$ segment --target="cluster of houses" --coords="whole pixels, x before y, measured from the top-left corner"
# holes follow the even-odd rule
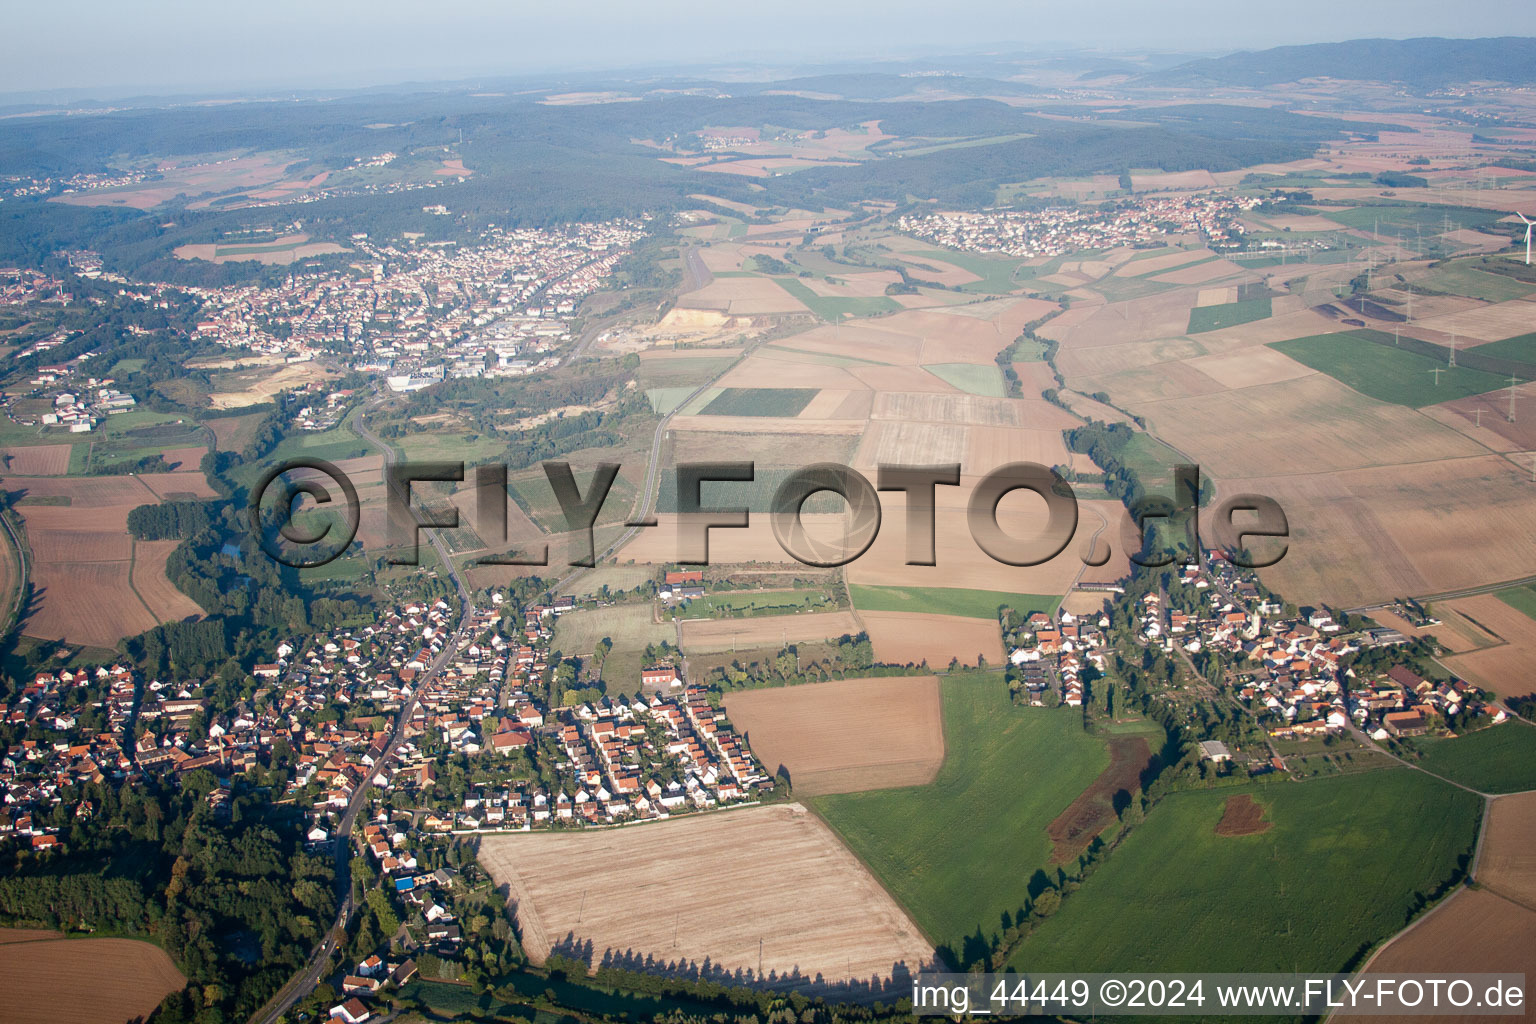
[[[42,815],[60,804],[62,788],[126,777],[134,768],[124,742],[133,718],[138,681],[131,667],[116,664],[97,668],[40,673],[22,688],[5,710],[5,723],[32,733],[43,731],[45,739],[23,738],[0,754],[0,838],[17,838],[40,851],[59,846],[57,829],[43,824]],[[88,816],[92,810],[85,803],[74,809],[77,815]]]
[[[190,288],[204,306],[197,334],[224,345],[297,360],[323,350],[350,353],[355,370],[379,374],[393,390],[408,393],[449,377],[512,376],[553,366],[555,349],[570,338],[570,322],[580,298],[602,288],[645,231],[640,221],[619,220],[572,225],[562,230],[488,228],[476,245],[454,246],[408,239],[386,245],[355,237],[351,243],[358,258],[348,270],[313,270],[296,273],[278,285]]]
[[[1245,231],[1239,217],[1262,202],[1259,197],[1211,191],[1167,196],[1139,197],[1104,207],[1075,205],[1034,210],[944,211],[905,215],[897,219],[897,230],[949,248],[985,253],[1001,253],[1017,257],[1052,257],[1126,246],[1166,246],[1169,235],[1195,235],[1209,244],[1220,244]]]
[[[1009,659],[1024,695],[1031,705],[1043,706],[1051,702],[1077,707],[1083,704],[1082,673],[1086,664],[1103,673],[1106,665],[1104,650],[1106,640],[1103,632],[1111,623],[1108,613],[1080,617],[1062,610],[1057,617],[1039,611],[1032,613],[1018,632],[1021,643],[1010,652]]]

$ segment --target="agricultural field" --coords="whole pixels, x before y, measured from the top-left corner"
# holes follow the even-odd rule
[[[1108,742],[1110,764],[1048,827],[1047,832],[1053,844],[1052,863],[1063,864],[1076,860],[1098,836],[1118,821],[1119,811],[1140,791],[1141,775],[1148,768],[1152,754],[1147,737],[1142,735],[1113,735]]]
[[[794,388],[725,388],[701,410],[701,415],[731,416],[792,417],[798,415],[816,394],[816,389]]]
[[[837,605],[832,594],[823,588],[811,589],[775,589],[771,590],[713,591],[702,597],[683,602],[675,614],[684,620],[707,619],[739,619],[767,615],[775,616],[832,610]]]
[[[1536,618],[1496,596],[1490,594],[1448,601],[1439,616],[1449,622],[1452,615],[1469,619],[1468,628],[1476,629],[1486,645],[1445,658],[1445,663],[1452,670],[1498,695],[1508,697],[1525,695],[1536,690]]]
[[[150,942],[119,938],[66,939],[54,933],[0,931],[0,986],[5,993],[5,1019],[14,1024],[115,1024],[148,1017],[165,996],[186,986],[186,979],[163,950]]]
[[[953,386],[966,393],[988,397],[1003,398],[1006,394],[1000,370],[994,365],[984,365],[965,363],[945,363],[941,364],[926,364],[925,368]]]
[[[1475,871],[1476,881],[1481,885],[1536,911],[1536,792],[1502,796],[1491,801],[1486,819],[1482,850]]]
[[[1461,889],[1385,947],[1375,957],[1363,974],[1368,984],[1371,975],[1414,974],[1464,972],[1491,973],[1522,973],[1528,978],[1536,975],[1536,912],[1488,890]],[[1489,1021],[1489,1016],[1444,1014],[1420,1019],[1471,1024]],[[1383,1019],[1379,1017],[1339,1014],[1332,1019],[1366,1021]]]
[[[585,656],[592,653],[599,641],[605,638],[612,640],[615,650],[640,650],[650,644],[663,642],[676,643],[676,631],[671,623],[656,622],[654,606],[646,600],[564,613],[557,619],[552,647],[567,655]]]
[[[1528,585],[1499,591],[1495,594],[1501,601],[1531,618],[1536,620],[1536,587]]]
[[[577,943],[591,944],[593,963],[609,952],[656,960],[685,969],[710,966],[727,976],[762,981],[807,991],[833,990],[842,983],[890,979],[896,966],[915,972],[933,962],[933,951],[907,917],[824,825],[797,803],[678,818],[620,829],[487,837],[481,840],[480,859],[497,883],[509,886],[525,950],[536,963]],[[708,870],[678,871],[687,864],[708,865]],[[729,902],[730,913],[721,913],[722,899]]]
[[[1507,276],[1481,270],[1467,263],[1458,261],[1434,270],[1414,284],[1436,291],[1471,297],[1489,302],[1503,302],[1522,298],[1536,290],[1536,286]]]
[[[992,667],[1000,664],[1004,657],[1000,628],[996,621],[916,612],[889,612],[859,611],[859,617],[872,644],[876,660],[885,664],[912,665],[928,665],[935,668],[947,667],[953,659],[964,666],[978,666],[983,658]]]
[[[1448,367],[1444,361],[1394,347],[1391,336],[1379,331],[1360,330],[1334,334],[1318,335],[1270,343],[1271,347],[1302,363],[1331,376],[1352,389],[1377,400],[1415,409],[1493,391],[1509,384],[1507,379],[1464,366]]]
[[[850,584],[849,589],[855,607],[862,611],[908,612],[965,617],[998,621],[1000,606],[1023,612],[1041,611],[1053,614],[1061,597],[980,590],[919,587],[874,586]]]
[[[1510,793],[1536,789],[1536,728],[1513,720],[1480,729],[1452,738],[1418,738],[1409,742],[1423,754],[1418,763],[1428,771],[1485,793]]]
[[[1191,308],[1187,333],[1194,334],[1222,329],[1269,318],[1272,314],[1271,301],[1268,297],[1201,306]]]
[[[787,769],[794,794],[799,797],[930,784],[945,759],[938,679],[932,676],[894,676],[738,691],[726,695],[723,707],[736,730],[747,737],[751,750],[771,773]]]
[[[1481,804],[1479,798],[1418,772],[1395,768],[1295,782],[1279,781],[1238,791],[1228,789],[1170,794],[1159,802],[1082,887],[1065,898],[1060,911],[1037,927],[1014,954],[1011,969],[1094,971],[1342,971],[1358,965],[1361,951],[1395,933],[1428,896],[1453,883],[1474,842]],[[1272,827],[1244,835],[1217,834],[1229,800],[1245,792],[1261,806]]]
[[[780,649],[784,646],[838,639],[846,635],[855,635],[862,631],[859,620],[848,610],[782,615],[763,615],[738,618],[685,620],[680,623],[681,643],[685,652],[690,655],[754,649],[763,645]]]
[[[813,806],[934,940],[957,954],[969,935],[998,931],[1003,913],[1016,913],[1028,900],[1032,873],[1047,866],[1053,850],[1047,828],[1110,764],[1104,742],[1083,731],[1081,716],[1067,711],[1014,707],[1001,674],[950,676],[940,681],[946,760],[930,786],[816,797]]]
[[[134,635],[160,623],[199,616],[203,612],[164,577],[165,562],[177,542],[137,542],[127,531],[127,515],[134,507],[179,497],[205,498],[214,496],[201,472],[180,472],[131,476],[5,478],[7,488],[23,491],[30,500],[16,510],[24,521],[26,542],[31,551],[31,575],[37,606],[21,627],[25,634],[44,639],[62,639],[110,649],[123,637]]]

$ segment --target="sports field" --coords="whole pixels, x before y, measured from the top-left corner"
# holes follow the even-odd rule
[[[1046,829],[1110,764],[1104,742],[1083,731],[1081,716],[1071,712],[1015,707],[1000,673],[947,677],[941,683],[946,760],[934,782],[926,786],[814,798],[814,806],[935,941],[960,952],[968,935],[999,931],[1002,913],[1016,913],[1028,900],[1031,877],[1048,864],[1053,848]]]
[[[1053,614],[1060,601],[1060,596],[1025,594],[983,590],[928,587],[903,587],[850,584],[849,590],[855,607],[862,611],[916,612],[996,620],[1000,607],[1008,607],[1020,612],[1039,611]]]
[[[1336,971],[1356,966],[1363,950],[1400,930],[1412,911],[1459,876],[1459,862],[1473,848],[1481,800],[1420,772],[1396,768],[1297,783],[1282,781],[1249,789],[1175,793],[1161,801],[1077,892],[1067,895],[1059,912],[1041,924],[1017,949],[1011,969],[1078,971]],[[1250,792],[1273,827],[1241,837],[1217,834],[1229,796]]]
[[[1269,343],[1273,348],[1302,363],[1331,376],[1360,393],[1384,402],[1418,408],[1495,390],[1508,384],[1505,378],[1466,367],[1447,367],[1446,362],[1395,347],[1391,335],[1367,329],[1342,333],[1317,335]]]

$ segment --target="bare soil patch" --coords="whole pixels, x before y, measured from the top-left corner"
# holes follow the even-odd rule
[[[1272,826],[1272,822],[1264,820],[1264,808],[1254,800],[1251,795],[1246,793],[1229,797],[1225,803],[1222,817],[1215,827],[1215,834],[1223,836],[1238,836],[1259,834],[1269,830]]]
[[[806,685],[733,692],[725,698],[725,709],[736,729],[746,735],[753,752],[770,771],[787,768],[795,794],[816,795],[926,784],[934,779],[945,758],[938,683],[935,676],[853,679]]]
[[[1536,911],[1536,793],[1523,793],[1498,797],[1492,801],[1485,827],[1482,852],[1476,870],[1476,880],[1487,888]]]
[[[117,938],[64,939],[56,938],[6,942],[0,961],[0,987],[5,993],[4,1019],[11,1024],[116,1024],[147,1017],[167,994],[185,987],[187,981],[164,951],[149,942]]]
[[[1064,863],[1078,857],[1097,836],[1117,818],[1116,799],[1131,798],[1139,788],[1141,775],[1150,761],[1151,751],[1145,738],[1140,736],[1113,737],[1109,742],[1110,764],[1047,828],[1047,833],[1053,844],[1053,863]]]
[[[879,661],[898,664],[927,664],[936,668],[946,667],[952,658],[958,658],[962,665],[976,665],[978,656],[984,656],[990,665],[1000,665],[1003,655],[999,624],[990,620],[924,613],[863,611],[860,615]]]
[[[6,473],[25,476],[36,475],[62,475],[68,472],[69,463],[72,446],[68,444],[57,444],[20,447],[0,448],[0,469]]]

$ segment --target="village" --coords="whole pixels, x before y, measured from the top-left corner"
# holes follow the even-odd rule
[[[301,363],[324,353],[350,360],[353,369],[382,377],[395,392],[416,391],[449,377],[515,376],[554,366],[553,350],[569,340],[578,300],[601,288],[646,230],[639,220],[572,225],[563,231],[489,228],[473,246],[435,243],[413,238],[378,244],[359,232],[348,242],[357,257],[346,270],[292,273],[281,285],[188,289],[203,302],[203,314],[196,327],[197,335],[226,347]]]
[[[1400,632],[1372,625],[1347,630],[1325,609],[1291,617],[1278,599],[1260,592],[1250,572],[1239,569],[1219,552],[1208,552],[1201,563],[1188,565],[1173,576],[1173,589],[1148,593],[1136,600],[1131,628],[1136,645],[1182,658],[1204,653],[1219,660],[1222,680],[1271,740],[1305,740],[1354,735],[1376,742],[1461,731],[1508,718],[1483,691],[1454,676],[1435,681],[1390,656],[1368,671],[1344,664],[1346,657],[1368,648],[1400,648],[1409,641]],[[1009,653],[1009,676],[1018,701],[1035,706],[1083,707],[1085,682],[1106,676],[1111,611],[1094,614],[1034,612],[1014,635],[1021,641]],[[1237,757],[1221,740],[1203,743],[1204,756],[1215,763],[1237,762],[1261,773],[1281,767],[1267,750]]]
[[[953,211],[903,215],[895,222],[900,231],[944,246],[978,253],[1000,253],[1016,257],[1047,258],[1121,246],[1166,246],[1169,235],[1197,235],[1213,248],[1238,248],[1245,229],[1238,219],[1241,213],[1260,205],[1259,197],[1228,195],[1216,191],[1126,199],[1099,207],[1075,204],[1028,211],[1017,210]]]

